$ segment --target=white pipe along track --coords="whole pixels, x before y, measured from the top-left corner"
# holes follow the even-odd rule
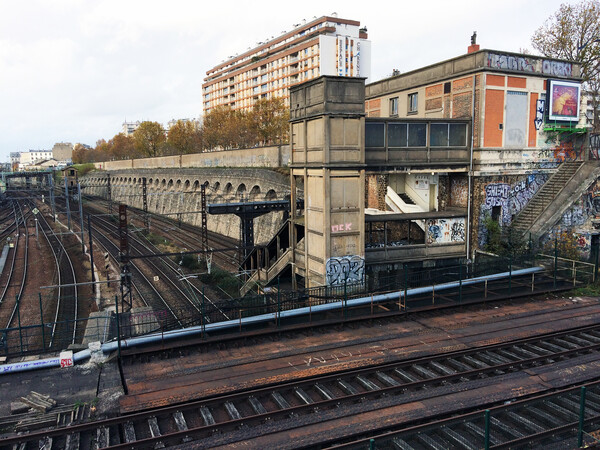
[[[243,318],[238,320],[231,320],[160,333],[153,333],[149,335],[120,340],[121,348],[126,348],[194,335],[213,330],[220,330],[269,321],[277,317],[277,312]],[[404,290],[390,293],[339,301],[325,304],[282,311],[278,314],[280,318],[287,318],[337,309],[356,306],[403,298]],[[431,292],[434,288],[438,291],[454,288],[460,285],[464,286],[516,276],[541,272],[545,269],[540,266],[472,278],[431,286],[409,289],[407,291],[407,296]],[[60,367],[60,359],[57,357],[47,359],[7,364],[0,366],[0,375],[54,367]],[[79,362],[91,357],[91,350],[85,349],[73,355],[73,362]],[[118,341],[113,341],[102,344],[101,348],[104,353],[115,351],[118,347]]]

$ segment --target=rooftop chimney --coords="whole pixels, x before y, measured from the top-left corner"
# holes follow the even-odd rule
[[[479,51],[480,47],[477,43],[476,45],[477,32],[475,31],[474,31],[472,36],[471,37],[471,44],[468,48],[467,54],[468,53],[472,53],[478,51]]]

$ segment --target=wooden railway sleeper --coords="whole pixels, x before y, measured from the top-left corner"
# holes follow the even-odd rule
[[[509,411],[505,414],[516,424],[518,424],[529,431],[531,433],[537,433],[545,431],[544,427],[543,427],[532,420],[522,415],[520,415],[512,411]]]
[[[510,426],[505,423],[495,416],[490,416],[490,424],[501,430],[504,433],[510,435],[514,439],[521,438],[526,435],[520,431],[515,427]]]
[[[153,438],[159,437],[162,435],[161,434],[157,419],[155,416],[152,416],[148,418],[148,424],[150,433]],[[166,446],[160,441],[158,441],[154,446],[154,448],[163,448]]]
[[[261,402],[255,397],[251,396],[247,398],[254,412],[258,415],[263,414],[267,414],[268,412]]]
[[[334,396],[328,388],[316,382],[315,387],[315,388],[320,395],[322,396],[324,400],[331,400],[335,397]]]
[[[307,405],[310,404],[314,403],[314,402],[310,396],[301,388],[297,387],[293,389],[293,390],[296,396]]]
[[[380,371],[377,371],[375,375],[381,382],[389,386],[398,386],[400,383],[391,377],[384,373]]]
[[[182,412],[180,411],[176,411],[173,415],[174,421],[178,430],[181,431],[187,431],[188,429],[187,423],[185,418]],[[184,443],[186,443],[192,441],[192,437],[186,436],[182,439]]]
[[[436,440],[434,436],[427,434],[423,433],[416,436],[417,441],[421,442],[426,448],[436,450],[446,450],[449,448],[449,444],[445,441],[439,442],[439,440]]]
[[[554,416],[549,414],[545,411],[541,410],[536,407],[530,406],[527,410],[527,414],[530,415],[546,424],[551,428],[555,428],[561,424],[561,421]]]
[[[363,386],[366,390],[371,391],[376,391],[382,389],[374,383],[360,375],[359,374],[356,378],[356,379],[362,387]]]
[[[444,426],[440,431],[450,442],[459,447],[463,447],[469,449],[475,449],[479,448],[479,446],[470,441],[464,436],[449,428]]]

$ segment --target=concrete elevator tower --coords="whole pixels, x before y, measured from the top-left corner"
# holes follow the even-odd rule
[[[296,188],[304,192],[304,211],[298,212],[292,208],[292,222],[304,226],[304,238],[298,241],[297,226],[290,226],[290,241],[293,247],[293,273],[304,276],[305,287],[359,283],[364,281],[365,231],[364,207],[365,203],[365,150],[364,141],[365,119],[365,87],[363,78],[323,76],[290,89],[291,155],[291,178],[292,206],[296,200]]]

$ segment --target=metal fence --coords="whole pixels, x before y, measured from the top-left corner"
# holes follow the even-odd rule
[[[198,307],[181,310],[151,310],[117,314],[106,311],[75,321],[49,322],[42,317],[38,324],[0,329],[0,355],[10,356],[59,351],[73,345],[73,330],[76,326],[76,344],[85,344],[94,341],[106,342],[119,336],[126,338],[196,326],[203,327],[219,322],[238,321],[240,327],[231,327],[230,332],[248,330],[241,319],[261,315],[272,315],[273,321],[259,326],[280,326],[282,312],[306,307],[309,313],[295,319],[295,323],[323,320],[335,320],[379,314],[386,310],[391,313],[419,308],[434,307],[454,302],[459,304],[471,301],[491,300],[500,297],[488,291],[488,282],[470,286],[470,294],[463,286],[463,281],[492,274],[506,272],[507,296],[521,292],[533,294],[558,288],[564,289],[594,282],[595,270],[594,264],[543,254],[509,258],[480,252],[475,260],[445,267],[427,268],[416,268],[406,265],[394,273],[367,277],[364,283],[317,287],[293,291],[286,291],[273,288],[259,295],[252,295],[236,299],[209,301],[201,295],[198,299]],[[348,306],[352,299],[367,298],[386,293],[399,293],[387,303],[371,304],[360,308]],[[513,277],[512,272],[521,269],[540,266],[545,269],[543,273],[532,273],[526,277]],[[327,315],[315,315],[312,308],[335,303]],[[428,294],[410,295],[410,289],[432,286]],[[443,284],[453,282],[457,284],[455,288],[439,293]],[[117,298],[103,303],[117,303]]]

